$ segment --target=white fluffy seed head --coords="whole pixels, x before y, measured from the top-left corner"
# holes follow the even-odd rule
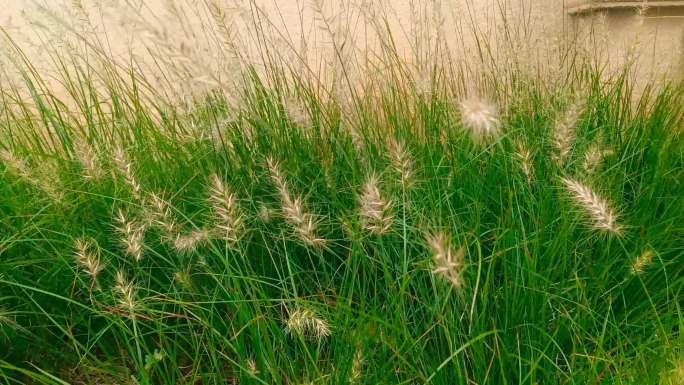
[[[331,328],[325,320],[316,314],[316,312],[309,308],[298,307],[294,311],[290,312],[289,316],[285,323],[285,331],[289,334],[294,335],[298,335],[305,338],[319,341],[331,335]]]
[[[18,156],[7,150],[0,150],[0,160],[10,172],[23,179],[24,182],[28,183],[41,190],[48,196],[55,201],[60,202],[64,197],[63,191],[59,189],[60,183],[58,176],[58,168],[56,162],[44,162],[41,167],[32,169],[26,160]]]
[[[114,288],[115,294],[116,292],[119,298],[119,303],[120,307],[129,312],[132,317],[137,305],[135,298],[135,288],[133,282],[127,280],[124,273],[121,271],[116,272],[116,282]]]
[[[123,210],[118,210],[115,218],[117,225],[116,229],[121,237],[120,241],[124,251],[128,255],[134,258],[136,262],[139,262],[143,257],[145,227],[141,224],[129,219]]]
[[[527,146],[521,141],[516,141],[516,152],[514,153],[515,157],[519,161],[521,169],[526,177],[529,184],[532,181],[534,173],[533,170],[532,158],[532,154]]]
[[[236,195],[231,192],[229,188],[221,179],[218,175],[214,174],[211,179],[211,185],[209,191],[209,199],[214,215],[214,220],[216,228],[216,235],[220,238],[232,242],[237,242],[242,236],[244,225],[244,218],[239,208]]]
[[[391,227],[393,223],[392,202],[383,196],[379,188],[378,183],[378,179],[375,174],[371,174],[367,179],[363,186],[359,200],[360,207],[359,212],[362,222],[364,228],[374,234],[379,235],[386,233]]]
[[[618,222],[618,216],[607,200],[600,197],[588,186],[570,178],[563,178],[562,181],[578,205],[583,208],[588,215],[592,220],[594,228],[611,233],[618,236],[622,234],[622,227]]]
[[[182,254],[187,253],[191,253],[195,251],[200,246],[207,243],[210,237],[209,231],[205,229],[194,229],[189,232],[184,234],[177,234],[177,235],[173,242],[173,246],[176,251]]]
[[[553,142],[556,152],[553,156],[553,159],[561,165],[563,165],[572,149],[572,147],[576,137],[576,129],[577,123],[583,112],[583,105],[579,103],[575,103],[568,108],[564,113],[557,117],[554,125],[553,138]]]
[[[482,143],[490,139],[495,138],[500,134],[501,124],[498,108],[493,103],[481,98],[471,97],[460,101],[460,107],[461,119],[464,126],[468,129],[473,140],[478,143]]]
[[[459,288],[463,286],[463,273],[465,266],[465,250],[462,248],[456,249],[452,246],[450,238],[445,233],[437,232],[439,233],[429,234],[426,237],[426,241],[432,253],[434,267],[433,274],[440,276],[452,284],[455,288]]]
[[[290,193],[288,186],[283,173],[278,163],[271,158],[267,158],[266,162],[273,182],[276,187],[281,203],[283,216],[287,222],[291,225],[297,237],[309,246],[320,247],[326,243],[325,239],[317,235],[318,220],[315,216],[307,211],[304,207],[302,197],[293,197]]]
[[[83,271],[89,275],[94,283],[95,283],[97,276],[102,270],[104,267],[100,259],[98,250],[89,242],[79,239],[77,239],[74,244],[75,254],[75,259],[77,263],[83,270]]]
[[[141,197],[142,188],[137,180],[135,175],[133,163],[129,160],[127,155],[123,148],[118,147],[113,150],[113,161],[120,175],[123,176],[124,180],[130,189],[134,197],[139,198]]]
[[[388,146],[390,159],[392,167],[397,174],[400,175],[402,185],[406,186],[410,186],[412,182],[413,170],[413,163],[411,155],[402,141],[397,140],[391,136],[388,140]]]
[[[104,174],[97,152],[89,143],[79,138],[74,144],[74,153],[82,168],[84,179],[91,180],[100,180]]]
[[[593,175],[600,164],[606,156],[613,154],[613,151],[610,149],[604,149],[600,148],[597,144],[593,144],[586,152],[585,157],[583,164],[583,168],[588,175]]]
[[[159,229],[162,233],[162,241],[168,242],[172,242],[177,238],[181,231],[181,228],[177,222],[170,203],[159,195],[152,192],[147,198],[145,204],[145,220],[147,224]]]

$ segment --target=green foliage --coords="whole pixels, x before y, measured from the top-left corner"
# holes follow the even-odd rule
[[[471,139],[454,98],[442,92],[426,94],[404,93],[402,84],[391,85],[346,106],[322,98],[300,83],[295,86],[297,108],[282,85],[270,87],[253,78],[245,90],[245,104],[236,112],[217,94],[200,102],[187,114],[145,103],[138,94],[109,89],[109,98],[85,97],[79,109],[96,113],[81,115],[34,90],[38,121],[5,113],[0,172],[0,373],[2,383],[69,383],[208,384],[297,384],[301,383],[436,384],[670,384],[667,375],[681,361],[684,275],[684,184],[681,89],[669,86],[634,103],[623,79],[609,83],[587,82],[568,158],[555,162],[554,128],[559,115],[571,101],[567,95],[521,85],[500,101],[502,134],[480,144]],[[620,235],[593,228],[594,219],[565,188],[563,177],[582,182],[614,210],[623,229]],[[242,219],[234,240],[215,230],[222,219],[210,199],[213,173],[235,197],[233,214]],[[461,258],[461,285],[454,285],[440,272],[436,250],[426,237],[443,233],[449,258]],[[367,207],[386,207],[387,231],[369,232]],[[312,246],[302,239],[297,215],[306,215],[324,244]],[[141,230],[142,259],[136,260],[121,238]],[[363,204],[365,184],[375,173],[379,204]],[[586,168],[586,158],[592,147],[601,151],[595,168]],[[128,234],[116,217],[120,209],[131,222]],[[89,245],[79,260],[74,244],[78,239]],[[280,186],[267,160],[276,163],[282,178]],[[101,271],[88,275],[87,263],[101,263]]]

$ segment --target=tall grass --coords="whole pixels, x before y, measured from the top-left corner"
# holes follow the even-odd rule
[[[3,383],[166,384],[349,384],[680,384],[684,362],[682,291],[684,287],[684,148],[681,138],[683,90],[681,84],[666,85],[635,96],[627,73],[607,78],[587,61],[561,68],[564,85],[517,68],[499,72],[485,64],[484,51],[480,68],[460,67],[448,59],[434,63],[420,76],[387,43],[375,58],[382,64],[382,78],[368,74],[352,80],[341,66],[342,81],[320,78],[306,60],[293,64],[255,28],[262,66],[245,63],[234,94],[221,87],[182,105],[137,69],[121,67],[98,52],[104,71],[77,57],[60,56],[62,95],[15,45],[13,54],[24,84],[3,87],[0,127],[0,376]],[[251,17],[265,23],[257,7]]]

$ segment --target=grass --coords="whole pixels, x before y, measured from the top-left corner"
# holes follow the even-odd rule
[[[210,93],[184,109],[164,100],[139,74],[93,73],[78,60],[64,62],[62,78],[69,97],[61,98],[28,61],[22,61],[23,87],[3,87],[0,158],[0,380],[4,384],[547,384],[680,384],[684,367],[683,311],[684,267],[684,144],[681,139],[683,89],[681,84],[668,84],[636,98],[625,75],[606,79],[596,68],[572,66],[563,89],[513,70],[501,76],[485,75],[472,82],[492,99],[465,97],[466,75],[443,66],[432,68],[430,85],[412,83],[403,64],[395,62],[386,79],[347,89],[348,98],[338,98],[276,59],[265,73],[253,67],[245,73],[239,105],[221,92]]]

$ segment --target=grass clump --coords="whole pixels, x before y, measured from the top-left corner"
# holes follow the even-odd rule
[[[684,261],[684,148],[681,138],[683,92],[681,84],[667,85],[636,98],[626,77],[609,78],[592,67],[573,67],[563,88],[521,72],[470,77],[436,65],[430,83],[406,80],[412,72],[401,62],[388,67],[385,82],[372,79],[332,91],[277,60],[264,68],[246,67],[238,100],[217,90],[180,107],[159,96],[139,73],[86,75],[77,61],[65,63],[63,78],[74,93],[63,99],[25,62],[24,89],[3,88],[0,135],[0,379],[3,383],[200,384],[645,384],[677,384],[682,373]]]

